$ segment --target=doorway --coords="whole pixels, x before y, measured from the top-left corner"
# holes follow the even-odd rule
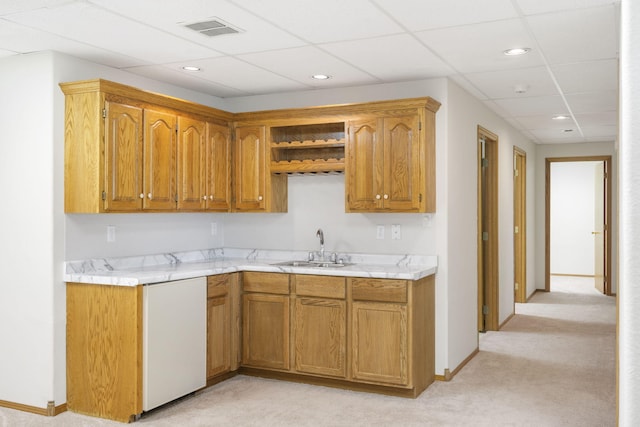
[[[498,241],[498,136],[478,125],[477,137],[478,141],[478,231],[477,235],[478,255],[478,330],[482,332],[489,330],[499,330],[499,282]]]
[[[526,244],[526,175],[526,152],[516,147],[514,147],[514,233],[514,301],[517,303],[525,303],[527,299],[526,262],[527,257]]]
[[[611,213],[611,181],[610,177],[611,163],[611,156],[588,156],[584,157],[547,158],[545,166],[545,291],[551,291],[551,280],[552,270],[551,254],[552,250],[551,216],[552,184],[552,164],[559,162],[587,162],[593,164],[594,172],[593,188],[586,184],[587,191],[592,192],[594,202],[592,208],[594,212],[585,211],[585,216],[588,212],[592,217],[590,230],[583,232],[582,238],[588,238],[590,243],[593,243],[593,254],[589,255],[593,257],[593,277],[594,287],[607,296],[612,294],[611,279],[611,242],[610,235]],[[588,232],[589,236],[583,236]]]

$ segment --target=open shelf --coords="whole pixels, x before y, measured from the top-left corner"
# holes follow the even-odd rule
[[[271,137],[271,173],[305,173],[328,172],[344,172],[345,122],[332,123],[309,124],[290,126],[272,127],[270,131]]]

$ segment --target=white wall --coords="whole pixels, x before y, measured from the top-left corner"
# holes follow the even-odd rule
[[[535,229],[540,231],[535,236],[535,259],[536,285],[537,289],[545,289],[545,162],[545,158],[568,157],[601,156],[612,156],[611,182],[612,186],[612,214],[611,223],[612,257],[611,261],[612,269],[611,285],[613,293],[617,291],[618,275],[617,271],[618,257],[618,213],[617,209],[618,203],[618,162],[615,150],[615,142],[605,142],[582,143],[572,144],[545,144],[537,146],[536,155],[536,162],[540,166],[536,168],[535,177]]]
[[[628,0],[623,0],[621,4],[621,31],[620,118],[620,170],[620,274],[618,340],[619,373],[618,378],[618,424],[622,427],[627,427],[640,425],[640,384],[640,327],[640,262],[640,194],[638,190],[640,186],[640,143],[640,82],[638,78],[640,71],[640,2]]]
[[[595,169],[597,162],[553,162],[551,166],[551,186],[550,205],[551,233],[550,250],[551,274],[587,275],[594,276],[594,256],[595,244],[593,235],[595,216]]]

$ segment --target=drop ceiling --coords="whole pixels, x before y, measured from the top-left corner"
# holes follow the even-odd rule
[[[0,57],[53,50],[223,98],[448,77],[491,108],[535,143],[564,143],[614,141],[617,135],[618,81],[619,0],[179,0],[0,0]],[[188,25],[215,20],[239,32],[211,37],[191,29]],[[524,56],[504,56],[504,49],[526,46],[532,50]],[[320,73],[332,76],[327,80],[314,80],[310,76]],[[183,66],[200,66],[200,72],[184,71]],[[558,114],[569,116],[564,120],[551,119]]]

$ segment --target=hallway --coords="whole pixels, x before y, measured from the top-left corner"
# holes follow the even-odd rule
[[[615,331],[616,311],[615,298],[600,295],[590,289],[590,281],[561,278],[552,282],[552,293],[536,293],[527,304],[516,304],[516,314],[501,331],[482,334],[480,340],[480,353],[450,382],[436,382],[415,400],[361,393],[329,388],[239,376],[217,385],[198,395],[150,414],[136,423],[142,427],[197,426],[512,426],[615,426]],[[62,427],[123,426],[119,423],[86,417],[68,411],[52,419],[0,407],[0,426],[58,426]]]

